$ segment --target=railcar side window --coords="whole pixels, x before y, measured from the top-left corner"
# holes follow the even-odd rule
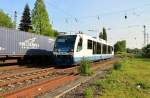
[[[97,43],[93,41],[93,54],[96,54],[97,48]]]
[[[111,46],[106,47],[108,48],[108,52],[107,50],[108,54],[110,54],[110,48],[109,47]]]
[[[103,54],[106,54],[107,52],[107,45],[103,44]]]
[[[108,54],[111,54],[112,53],[111,46],[108,46]]]
[[[110,46],[111,53],[112,55],[113,48],[114,47]]]
[[[112,54],[112,47],[110,45],[110,54]]]
[[[88,47],[86,48],[91,49],[92,49],[92,41],[90,40],[88,40]]]
[[[78,44],[77,48],[77,52],[81,51],[82,50],[82,46],[83,40],[84,39],[80,38]]]
[[[99,43],[97,43],[97,54],[101,54],[101,44]]]
[[[111,55],[113,51],[113,47],[111,45]]]

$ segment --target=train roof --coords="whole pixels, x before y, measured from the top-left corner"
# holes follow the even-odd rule
[[[96,38],[86,34],[82,34],[79,33],[75,34],[66,34],[63,36],[69,35],[73,35],[82,36],[83,38],[83,36],[94,41],[99,42],[112,46],[111,44],[110,44],[106,41],[102,39],[97,38],[99,37]],[[64,35],[59,35],[62,36]]]
[[[11,33],[12,35],[12,33],[16,35],[16,34],[20,34],[24,35],[25,34],[30,35],[34,35],[42,37],[48,38],[54,41],[55,39],[51,37],[38,34],[29,32],[21,31],[17,30],[12,28],[0,27],[0,37],[1,35],[10,34]]]

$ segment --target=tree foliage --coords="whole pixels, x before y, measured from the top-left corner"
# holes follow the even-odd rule
[[[150,58],[150,44],[148,44],[148,45],[142,48],[143,56],[149,58]]]
[[[5,13],[1,10],[0,11],[0,26],[3,27],[13,28],[14,26],[14,25],[10,17]]]
[[[103,34],[104,33],[100,32],[99,37],[101,39],[103,39]]]
[[[25,6],[22,18],[20,22],[21,22],[19,25],[19,30],[24,31],[26,31],[27,32],[32,30],[31,22],[30,9],[27,3],[26,6]]]
[[[35,2],[35,6],[32,12],[32,23],[33,29],[35,33],[41,34],[49,36],[54,36],[54,31],[52,30],[52,26],[49,21],[48,13],[47,13],[45,5],[43,0],[38,0]]]
[[[141,49],[135,48],[133,49],[127,48],[127,53],[134,54],[138,54],[142,52]]]
[[[103,28],[103,39],[107,41],[107,35],[106,30],[107,29]]]
[[[57,30],[53,30],[54,36],[55,37],[59,35],[59,32]]]
[[[103,32],[100,32],[99,37],[99,38],[107,41],[107,35],[106,30],[107,29],[103,28]]]
[[[115,53],[122,52],[126,52],[126,41],[124,40],[122,41],[118,41],[114,46],[114,51]]]

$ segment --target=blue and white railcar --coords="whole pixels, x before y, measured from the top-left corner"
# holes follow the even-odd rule
[[[80,62],[82,58],[88,59],[88,60],[92,61],[96,61],[106,59],[112,58],[114,54],[113,47],[104,40],[100,39],[100,40],[84,34],[78,34],[74,35],[64,35],[58,36],[55,42],[54,49],[54,54],[56,58],[55,61],[56,64],[64,65],[68,65],[78,63]]]

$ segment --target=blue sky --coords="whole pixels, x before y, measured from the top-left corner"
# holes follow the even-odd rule
[[[46,5],[47,10],[49,14],[49,17],[52,24],[53,21],[53,28],[57,29],[58,31],[75,32],[81,31],[88,34],[89,35],[94,36],[98,36],[99,32],[101,31],[103,27],[107,28],[108,36],[108,41],[113,44],[118,40],[123,40],[123,39],[127,40],[127,46],[131,48],[139,48],[143,46],[143,25],[147,25],[147,32],[150,36],[150,1],[148,0],[44,0]],[[0,9],[4,10],[7,13],[12,17],[15,10],[18,12],[18,23],[19,23],[25,4],[28,3],[31,9],[33,9],[35,1],[36,0],[1,0],[0,5]],[[125,15],[127,15],[127,19],[124,18]],[[93,30],[93,32],[92,32],[88,30]]]

